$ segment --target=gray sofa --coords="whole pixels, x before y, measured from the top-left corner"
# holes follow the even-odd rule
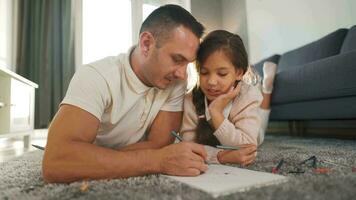
[[[274,55],[261,61],[254,65],[255,69],[262,75],[262,66],[265,61],[270,61],[278,64],[278,68],[272,96],[272,110],[270,120],[275,121],[286,121],[295,122],[309,120],[321,120],[356,119],[356,25],[348,29],[340,29],[325,36],[318,40],[280,55]],[[290,123],[290,127],[292,130],[294,125]]]

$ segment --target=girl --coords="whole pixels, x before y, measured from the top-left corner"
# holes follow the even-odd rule
[[[256,87],[248,84],[242,79],[248,69],[248,57],[243,42],[239,36],[223,30],[216,30],[206,36],[200,46],[197,56],[197,70],[199,74],[199,83],[192,91],[186,95],[184,103],[184,113],[181,133],[185,141],[193,141],[205,145],[208,155],[208,163],[235,163],[243,165],[250,164],[255,159],[256,153],[256,146],[262,143],[264,132],[262,121],[268,121],[269,110],[261,110],[260,106],[263,99],[260,90]],[[217,144],[232,147],[240,147],[240,150],[223,150],[215,148]]]

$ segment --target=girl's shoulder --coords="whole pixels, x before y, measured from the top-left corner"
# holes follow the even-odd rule
[[[184,106],[185,108],[190,107],[194,107],[193,101],[193,97],[192,90],[188,92],[187,92],[184,97]]]
[[[191,90],[187,92],[184,97],[184,101],[192,101],[193,97],[193,90]]]
[[[239,95],[235,98],[234,103],[235,104],[248,104],[254,101],[262,102],[263,97],[261,91],[257,85],[252,85],[242,81],[241,84],[241,89]]]

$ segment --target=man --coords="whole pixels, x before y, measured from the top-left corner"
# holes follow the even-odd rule
[[[116,57],[108,57],[80,68],[73,77],[65,97],[49,128],[48,140],[43,161],[43,177],[48,182],[69,182],[84,179],[94,179],[128,177],[154,173],[161,173],[175,175],[195,176],[207,170],[207,166],[204,162],[207,156],[203,145],[185,142],[171,144],[175,139],[169,134],[173,130],[178,131],[181,124],[183,99],[186,87],[186,68],[188,63],[194,60],[204,28],[189,12],[176,5],[166,5],[155,10],[144,22],[140,30],[139,43],[126,54],[122,54]]]

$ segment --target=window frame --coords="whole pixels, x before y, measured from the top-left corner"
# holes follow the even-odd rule
[[[77,1],[72,1],[72,5],[74,9],[75,21],[75,61],[76,69],[83,65],[83,38],[82,40],[83,34],[83,24],[82,26],[83,18],[83,0],[75,0]],[[138,44],[139,32],[142,23],[143,13],[143,5],[145,2],[149,2],[149,0],[131,0],[131,4],[132,36],[132,44]],[[157,0],[161,5],[168,4],[177,4],[181,6],[190,11],[191,0]]]

